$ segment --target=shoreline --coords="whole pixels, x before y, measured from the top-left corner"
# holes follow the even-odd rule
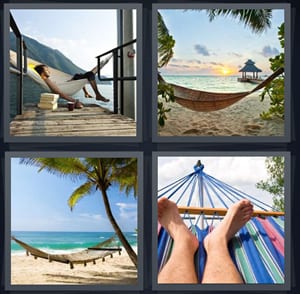
[[[28,256],[24,253],[23,255],[17,254],[11,254],[11,285],[89,285],[93,284],[118,285],[122,284],[127,285],[133,285],[137,284],[137,270],[136,268],[130,259],[126,251],[122,249],[121,256],[117,253],[113,254],[113,258],[107,256],[103,262],[102,259],[97,260],[95,264],[89,263],[85,266],[82,264],[75,265],[74,269],[70,269],[70,264],[59,263],[54,261],[50,263],[48,260],[40,258],[36,259],[32,256]]]
[[[176,103],[168,103],[166,106],[172,110],[167,113],[167,119],[164,127],[158,126],[158,135],[161,136],[284,136],[284,121],[278,118],[270,120],[262,120],[259,115],[264,111],[268,110],[270,105],[268,97],[265,97],[264,101],[260,101],[259,93],[254,93],[249,95],[233,105],[227,108],[221,110],[209,112],[197,112],[183,107],[175,102]]]

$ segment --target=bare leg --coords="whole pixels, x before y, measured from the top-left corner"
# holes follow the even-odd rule
[[[96,80],[92,80],[90,81],[89,81],[96,95],[96,100],[100,100],[104,102],[108,102],[110,100],[106,98],[101,95],[97,87],[97,85],[95,81]]]
[[[204,244],[207,254],[207,259],[203,275],[202,283],[240,283],[244,283],[230,256],[228,248],[228,242],[239,230],[243,226],[250,220],[253,212],[253,207],[249,200],[242,200],[230,207],[221,223],[204,239]]]
[[[168,232],[174,241],[173,249],[170,257],[158,276],[158,283],[198,283],[194,262],[194,255],[199,245],[197,238],[191,233],[183,221],[179,214],[178,209],[175,203],[165,198],[163,198],[158,201],[158,219],[161,224]]]
[[[92,98],[92,94],[91,96],[84,85],[84,87],[82,89],[86,98]]]

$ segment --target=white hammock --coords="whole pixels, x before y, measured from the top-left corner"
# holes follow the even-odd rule
[[[67,95],[71,96],[73,95],[83,88],[84,85],[88,83],[88,79],[71,80],[73,76],[53,68],[49,67],[51,75],[51,81],[53,81],[61,91]],[[34,69],[35,66],[41,63],[27,57],[27,70],[26,75],[45,89],[49,92],[52,92],[48,86],[40,76]],[[16,67],[16,54],[14,51],[10,51],[10,64]],[[112,56],[110,55],[100,63],[100,69],[104,67],[109,61]],[[91,70],[96,74],[98,69],[97,66]]]

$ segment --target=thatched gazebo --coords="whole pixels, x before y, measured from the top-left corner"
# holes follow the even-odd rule
[[[242,76],[241,81],[246,80],[250,79],[249,78],[248,76],[247,78],[247,73],[252,72],[252,78],[250,78],[251,79],[259,79],[258,77],[258,73],[263,71],[255,66],[255,62],[250,59],[246,62],[245,61],[245,66],[238,71],[241,72],[242,72]]]

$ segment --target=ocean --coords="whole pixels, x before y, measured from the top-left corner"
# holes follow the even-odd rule
[[[177,84],[184,87],[214,92],[242,92],[251,90],[257,86],[255,84],[238,82],[237,80],[239,76],[223,76],[201,75],[163,75],[163,77],[167,82]]]
[[[68,253],[75,252],[82,250],[95,245],[104,241],[116,234],[113,232],[47,232],[25,231],[13,231],[11,235],[18,239],[30,245],[31,246],[39,248],[41,250],[54,254]],[[137,248],[137,232],[124,232],[125,236],[127,240],[134,250]],[[19,245],[15,241],[11,240],[11,254],[24,254],[25,250]],[[114,242],[109,245],[107,245],[112,247],[117,246],[123,247],[118,238],[116,237]]]

